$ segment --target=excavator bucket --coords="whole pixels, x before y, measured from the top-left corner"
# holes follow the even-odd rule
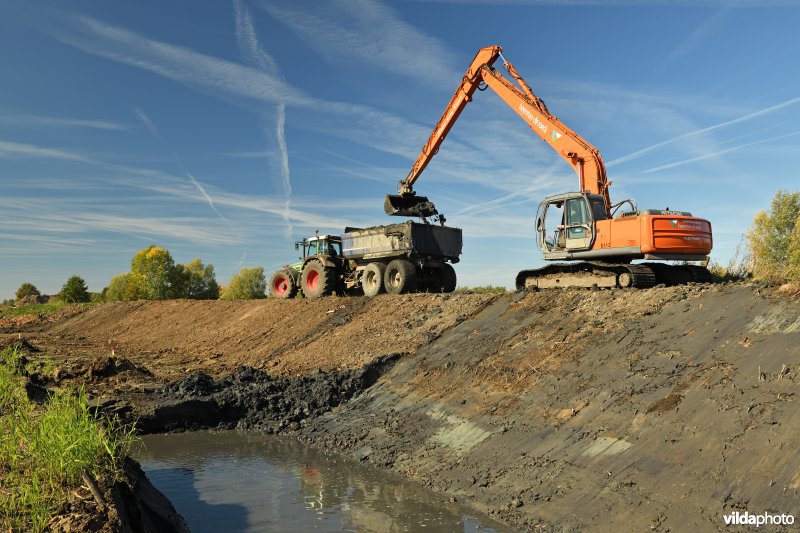
[[[425,217],[432,217],[438,213],[433,203],[429,201],[427,197],[412,195],[387,195],[384,204],[384,209],[386,214],[396,216]]]

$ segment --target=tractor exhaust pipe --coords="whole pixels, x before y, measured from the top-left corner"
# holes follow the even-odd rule
[[[404,195],[386,195],[384,206],[385,214],[393,216],[430,217],[439,214],[433,203],[429,201],[427,197],[417,196],[413,194],[408,194]]]

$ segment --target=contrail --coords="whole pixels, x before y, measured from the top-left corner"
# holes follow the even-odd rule
[[[636,151],[611,161],[607,162],[607,166],[619,164],[639,157],[644,154],[666,145],[731,125],[746,121],[795,104],[800,102],[800,97],[796,97],[778,104],[744,115],[740,117],[697,130],[666,140]]]
[[[250,12],[241,0],[235,0],[234,5],[237,43],[246,61],[255,67],[279,80],[284,81],[276,62],[263,48],[258,40]],[[276,106],[277,117],[276,121],[275,138],[277,145],[277,167],[283,192],[286,198],[284,210],[282,217],[285,223],[285,237],[290,240],[294,228],[291,222],[291,198],[292,192],[287,145],[285,135],[285,123],[286,119],[285,102],[281,101]],[[269,120],[265,115],[264,120]]]
[[[800,131],[794,132],[752,142],[736,146],[715,152],[675,162],[657,166],[644,171],[644,173],[650,173],[668,169],[702,160],[708,159],[716,156],[735,151],[748,147],[798,135],[800,135]]]
[[[133,111],[141,121],[154,137],[160,139],[160,135],[158,130],[155,124],[150,118],[142,109],[138,108],[133,108]]]
[[[197,189],[200,193],[206,200],[214,212],[230,227],[230,222],[226,218],[217,208],[214,203],[211,197],[202,186],[195,178],[190,172],[186,172],[186,174]]]

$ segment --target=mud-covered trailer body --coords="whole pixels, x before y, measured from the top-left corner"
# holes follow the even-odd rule
[[[402,223],[364,228],[346,228],[342,236],[342,253],[345,258],[354,260],[358,263],[369,262],[373,260],[405,256],[410,259],[447,261],[453,263],[458,262],[462,249],[462,230],[458,228],[407,221]]]

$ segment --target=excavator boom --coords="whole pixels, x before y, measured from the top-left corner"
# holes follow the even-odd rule
[[[551,114],[542,100],[533,93],[530,87],[511,64],[502,55],[502,47],[490,46],[479,50],[441,117],[406,178],[399,183],[397,195],[387,195],[384,208],[387,214],[401,216],[431,216],[437,212],[428,199],[414,195],[413,185],[438,151],[440,146],[466,106],[472,99],[474,92],[484,83],[491,88],[522,118],[537,135],[547,142],[571,165],[578,175],[582,192],[604,196],[606,212],[609,216],[611,206],[607,189],[610,183],[607,179],[605,167],[597,149]],[[493,67],[498,58],[502,59],[504,67],[517,84],[512,83]]]

